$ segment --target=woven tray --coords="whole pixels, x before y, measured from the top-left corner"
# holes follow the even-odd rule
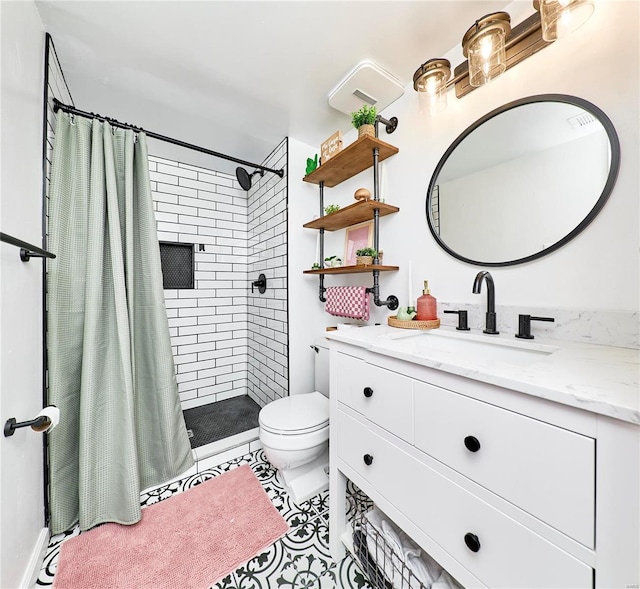
[[[440,319],[422,321],[416,320],[398,320],[396,316],[389,316],[387,320],[389,326],[398,328],[411,329],[434,329],[440,327]]]

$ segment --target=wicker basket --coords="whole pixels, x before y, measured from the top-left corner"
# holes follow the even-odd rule
[[[360,266],[362,265],[366,266],[374,264],[373,263],[373,257],[371,256],[356,256],[356,265]]]
[[[440,324],[440,319],[422,321],[418,320],[398,320],[396,316],[389,316],[387,320],[389,326],[398,328],[411,329],[420,329],[425,330],[439,328]]]
[[[358,128],[358,138],[360,138],[364,136],[368,136],[375,137],[375,125],[366,124],[359,127]]]

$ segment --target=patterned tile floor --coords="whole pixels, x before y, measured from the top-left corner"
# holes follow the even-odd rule
[[[329,497],[326,491],[299,505],[294,504],[277,478],[275,469],[268,463],[261,449],[252,453],[230,461],[214,468],[142,494],[141,503],[143,507],[161,501],[242,464],[249,464],[275,506],[290,526],[290,532],[263,552],[214,585],[212,589],[372,589],[350,555],[338,563],[332,561],[328,547],[328,519]],[[52,537],[47,552],[36,586],[52,586],[61,544],[68,538],[79,535],[77,528],[72,531]],[[184,589],[202,589],[185,587]]]

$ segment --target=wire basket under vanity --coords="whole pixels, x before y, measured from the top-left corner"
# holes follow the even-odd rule
[[[352,536],[346,540],[358,564],[374,589],[430,589],[433,583],[439,588],[463,589],[460,585],[447,573],[426,553],[422,550],[382,512],[378,510],[370,499],[360,491],[349,497],[349,512],[352,517],[349,532]]]

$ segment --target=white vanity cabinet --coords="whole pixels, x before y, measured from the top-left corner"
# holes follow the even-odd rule
[[[336,559],[344,552],[339,537],[347,525],[343,509],[346,477],[350,479],[465,587],[577,589],[637,587],[640,576],[640,486],[638,480],[640,449],[639,426],[607,417],[341,343],[331,343],[331,476],[331,549]]]

